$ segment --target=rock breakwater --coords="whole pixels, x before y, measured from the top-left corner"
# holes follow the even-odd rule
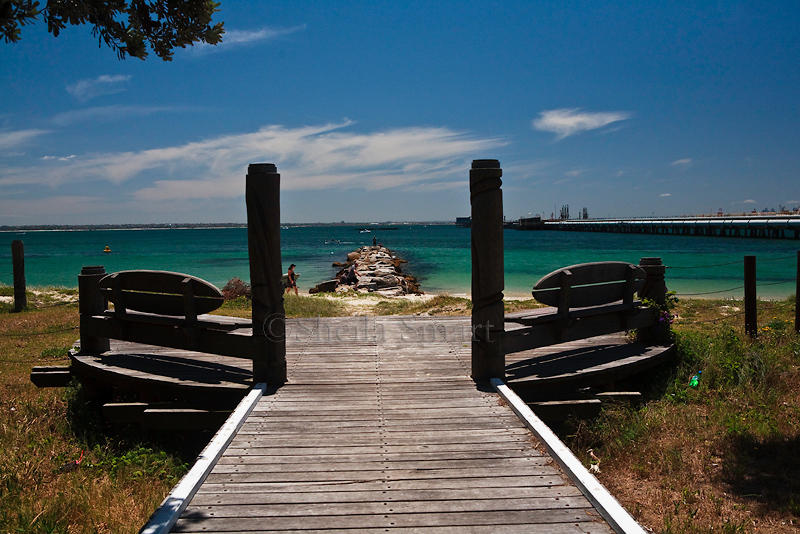
[[[349,253],[345,262],[335,262],[332,266],[340,268],[335,278],[321,283],[310,289],[309,293],[344,291],[353,290],[359,292],[374,293],[385,296],[397,296],[409,294],[423,294],[415,277],[403,272],[402,265],[407,262],[389,249],[379,245],[375,246],[364,246],[355,251]]]

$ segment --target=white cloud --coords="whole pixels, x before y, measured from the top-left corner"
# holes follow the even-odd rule
[[[234,198],[243,195],[247,163],[263,161],[276,162],[282,175],[282,190],[314,190],[358,188],[370,190],[397,188],[413,188],[419,184],[440,188],[453,179],[463,180],[472,159],[504,144],[502,140],[478,138],[445,128],[417,127],[362,133],[343,131],[351,122],[342,123],[290,128],[274,125],[249,133],[225,136],[173,146],[137,151],[87,155],[53,166],[52,162],[35,168],[0,168],[0,186],[27,184],[44,184],[54,187],[66,183],[95,180],[119,184],[135,178],[151,182],[134,193],[136,199],[150,201],[176,199]]]
[[[72,154],[66,156],[62,156],[46,155],[41,157],[42,160],[47,161],[51,160],[64,161],[68,161],[77,157],[76,155]]]
[[[556,133],[556,139],[560,140],[577,133],[601,128],[610,124],[631,118],[631,113],[623,111],[603,112],[585,112],[578,108],[562,108],[542,111],[537,119],[532,120],[533,129]]]
[[[34,138],[50,132],[48,130],[34,129],[23,129],[25,130],[5,131],[0,131],[0,150],[6,150],[23,144],[33,139]]]
[[[65,87],[67,92],[79,101],[84,102],[100,96],[113,94],[125,91],[127,83],[132,77],[129,75],[101,75],[96,78],[80,80]]]
[[[670,193],[663,193],[659,194],[659,197],[670,197],[673,195]]]
[[[741,203],[746,204],[756,204],[756,201],[752,199],[746,199],[742,201],[741,202]]]
[[[112,105],[108,106],[91,107],[64,112],[56,114],[51,120],[55,124],[59,126],[65,126],[79,122],[92,121],[109,121],[118,120],[130,116],[142,116],[165,112],[183,111],[187,108],[164,106],[130,106]]]
[[[573,177],[577,177],[587,172],[583,169],[573,169],[565,172],[565,176]]]
[[[800,200],[791,200],[787,201],[787,204],[791,205],[800,204]]]
[[[683,159],[678,159],[670,163],[671,166],[685,168],[692,165],[693,161],[692,158],[681,158]]]
[[[238,46],[273,40],[283,36],[289,35],[306,29],[306,24],[296,26],[285,28],[272,28],[266,27],[254,30],[227,30],[223,35],[222,42],[216,45],[212,45],[205,43],[199,43],[186,50],[195,53],[205,53],[223,50]]]

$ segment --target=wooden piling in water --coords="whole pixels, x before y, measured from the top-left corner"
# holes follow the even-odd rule
[[[22,240],[14,240],[11,245],[12,253],[13,276],[14,292],[14,312],[19,312],[27,308],[26,285],[24,267],[24,246]]]
[[[756,282],[756,256],[744,256],[744,297],[745,319],[745,333],[754,338],[757,334],[757,305]]]
[[[286,382],[287,375],[286,364],[285,317],[283,294],[280,240],[280,176],[275,165],[270,163],[249,164],[246,180],[246,197],[248,228],[248,242],[252,299],[252,313],[254,344],[256,352],[253,359],[254,383],[266,382],[272,386],[278,386]]]
[[[472,327],[471,376],[477,383],[489,383],[491,378],[505,379],[505,354],[503,349],[504,313],[503,299],[504,281],[503,207],[501,185],[502,170],[498,160],[473,160],[470,173],[471,230],[472,284]]]

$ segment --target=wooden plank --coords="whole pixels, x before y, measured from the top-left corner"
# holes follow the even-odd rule
[[[466,532],[473,534],[520,534],[520,525],[471,525],[466,529],[462,526],[428,526],[421,527],[359,528],[358,534],[462,534]],[[611,530],[607,525],[598,523],[582,523],[578,525],[570,523],[560,523],[542,525],[528,524],[524,526],[525,534],[611,534]],[[353,534],[353,529],[302,529],[303,534]],[[266,525],[264,528],[256,530],[238,531],[227,531],[231,534],[247,534],[251,532],[268,533],[287,532],[282,530],[268,530]],[[194,530],[198,526],[187,526],[185,532],[207,532],[204,530]]]
[[[382,452],[378,453],[344,454],[318,454],[304,455],[300,453],[289,455],[277,455],[271,454],[270,449],[247,448],[241,449],[229,445],[224,456],[219,460],[218,464],[237,464],[252,461],[259,461],[256,457],[263,457],[265,462],[270,462],[274,464],[301,463],[310,460],[318,462],[337,463],[381,461],[391,464],[407,461],[444,460],[482,460],[510,458],[534,458],[542,455],[537,451],[526,449],[521,447],[516,449],[496,449],[460,452],[448,451],[438,451],[406,453],[390,453]]]
[[[40,388],[49,387],[64,387],[68,385],[72,379],[71,371],[69,367],[45,367],[39,366],[33,368],[30,374],[30,379],[33,384]]]
[[[550,462],[549,458],[541,456],[533,457],[528,456],[492,459],[489,462],[486,458],[474,459],[451,459],[435,460],[399,459],[392,461],[377,459],[370,461],[366,459],[343,462],[326,462],[318,461],[312,457],[306,457],[295,463],[273,463],[271,456],[251,456],[237,458],[237,462],[227,461],[218,463],[215,468],[214,473],[233,473],[242,472],[245,464],[250,472],[305,471],[309,472],[318,471],[351,471],[355,470],[370,471],[384,471],[418,469],[452,469],[512,467],[526,467],[546,465]]]
[[[414,490],[336,491],[312,492],[260,492],[238,493],[231,492],[213,493],[197,493],[192,502],[193,506],[240,504],[280,504],[303,503],[387,502],[437,500],[510,499],[550,497],[548,498],[583,496],[575,486],[534,486],[532,487],[511,487],[495,488],[491,491],[479,488],[421,489]]]
[[[225,493],[267,493],[274,492],[285,494],[296,492],[309,492],[382,491],[401,490],[450,490],[491,488],[490,494],[500,488],[565,487],[565,482],[562,474],[523,476],[496,476],[480,478],[445,478],[393,480],[389,482],[373,479],[363,479],[345,484],[337,482],[298,481],[292,482],[241,482],[235,483],[206,481],[198,492]]]
[[[260,454],[268,454],[276,456],[304,454],[303,455],[340,455],[385,453],[406,453],[440,451],[456,452],[473,451],[477,448],[471,443],[461,443],[439,444],[435,447],[428,445],[370,445],[348,446],[327,446],[323,444],[291,449],[278,445],[270,444],[266,445],[256,440],[249,440],[238,437],[231,444],[232,448],[240,449],[246,448],[254,451],[258,450]],[[509,450],[524,450],[529,441],[514,441],[508,440],[504,441],[486,443],[482,451]]]
[[[581,463],[560,440],[502,380],[494,380],[493,385],[504,399],[541,441],[553,457],[615,531],[630,534],[644,534],[644,530],[618,502]]]
[[[468,468],[464,469],[433,469],[420,471],[413,469],[403,469],[387,471],[377,471],[370,474],[360,470],[346,471],[284,472],[265,472],[251,471],[232,473],[222,473],[212,472],[208,477],[208,481],[217,483],[270,482],[304,482],[357,481],[367,479],[373,479],[387,481],[417,479],[458,478],[467,479],[481,478],[487,476],[485,471]],[[551,466],[531,466],[529,467],[499,468],[491,471],[498,476],[529,476],[552,475],[557,474],[558,470]],[[248,464],[245,468],[253,467]]]
[[[232,415],[218,431],[200,454],[198,459],[189,471],[173,489],[150,518],[147,524],[141,529],[140,534],[164,534],[170,531],[188,505],[191,499],[205,480],[247,416],[266,390],[267,385],[262,383],[255,385],[248,395],[241,401]]]
[[[189,531],[193,523],[198,522],[202,520],[208,531],[223,532],[234,530],[252,531],[267,527],[273,530],[281,530],[296,529],[299,524],[307,529],[358,528],[414,527],[445,526],[497,525],[502,524],[513,525],[579,523],[595,520],[587,509],[580,508],[573,510],[542,510],[474,512],[348,515],[342,516],[274,517],[266,524],[263,518],[256,517],[238,518],[208,518],[203,515],[195,518],[182,518],[175,526],[175,532]]]
[[[235,357],[252,359],[254,352],[253,336],[240,334],[236,332],[223,332],[207,328],[200,328],[196,339],[192,339],[187,336],[181,334],[180,330],[176,330],[177,325],[163,324],[143,324],[122,320],[115,317],[93,316],[85,319],[92,335],[100,337],[111,338],[151,345],[156,345],[180,349],[197,350],[201,348],[206,352]]]
[[[569,282],[569,307],[581,307],[605,304],[624,299],[628,285],[628,278],[632,278],[632,285],[637,291],[643,286],[646,273],[639,267],[629,263],[612,261],[577,264],[565,267],[552,272],[540,279],[534,286],[532,294],[538,301],[551,306],[558,306],[561,298],[563,273],[568,271],[571,275]]]
[[[217,428],[227,420],[232,411],[220,410],[208,410],[189,408],[148,408],[143,411],[141,419],[142,424],[151,429],[168,430],[192,430],[213,429]]]
[[[331,516],[374,514],[393,514],[474,512],[553,510],[591,508],[591,504],[581,495],[579,496],[508,498],[502,500],[494,499],[474,499],[470,500],[454,499],[413,501],[372,501],[352,503],[328,502],[305,502],[285,504],[269,503],[227,503],[223,506],[207,507],[191,505],[186,509],[186,516],[194,514],[217,518],[259,517],[268,518]]]
[[[576,319],[566,332],[560,333],[558,329],[539,328],[533,327],[510,330],[505,333],[505,350],[507,354],[561,343],[568,341],[590,338],[625,330],[650,326],[656,322],[655,313],[650,308],[628,310],[597,316],[592,316]]]
[[[184,279],[191,286],[195,311],[199,314],[207,313],[220,307],[224,300],[220,291],[212,284],[199,278],[185,274],[166,271],[135,270],[117,272],[106,276],[99,281],[101,292],[116,305],[120,300],[120,295],[124,301],[124,308],[149,313],[176,316],[184,316]]]
[[[126,403],[105,403],[102,407],[103,417],[116,423],[137,423],[141,421],[142,414],[149,404],[141,402],[130,402]]]

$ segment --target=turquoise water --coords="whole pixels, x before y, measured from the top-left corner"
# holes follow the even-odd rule
[[[742,277],[742,256],[756,255],[760,297],[783,297],[794,293],[795,256],[800,244],[794,241],[570,232],[505,230],[505,282],[507,295],[518,296],[529,295],[530,288],[540,277],[563,266],[590,261],[619,260],[637,263],[642,256],[660,256],[668,266],[667,281],[669,288],[681,294],[690,294],[720,291],[706,296],[741,296]],[[29,286],[77,286],[77,275],[83,265],[104,265],[108,272],[127,269],[155,269],[190,273],[221,286],[232,277],[249,278],[246,228],[184,229],[8,232],[0,234],[0,284],[12,284],[10,242],[20,238],[25,244],[26,279]],[[300,290],[305,290],[336,273],[330,262],[343,260],[346,253],[362,245],[371,244],[373,236],[409,261],[408,270],[420,278],[423,291],[468,294],[470,286],[470,229],[446,225],[399,225],[397,230],[362,233],[355,226],[292,227],[281,230],[283,270],[291,263],[297,264]],[[106,244],[112,248],[112,254],[101,253]],[[339,240],[340,244],[325,244],[326,240]]]

